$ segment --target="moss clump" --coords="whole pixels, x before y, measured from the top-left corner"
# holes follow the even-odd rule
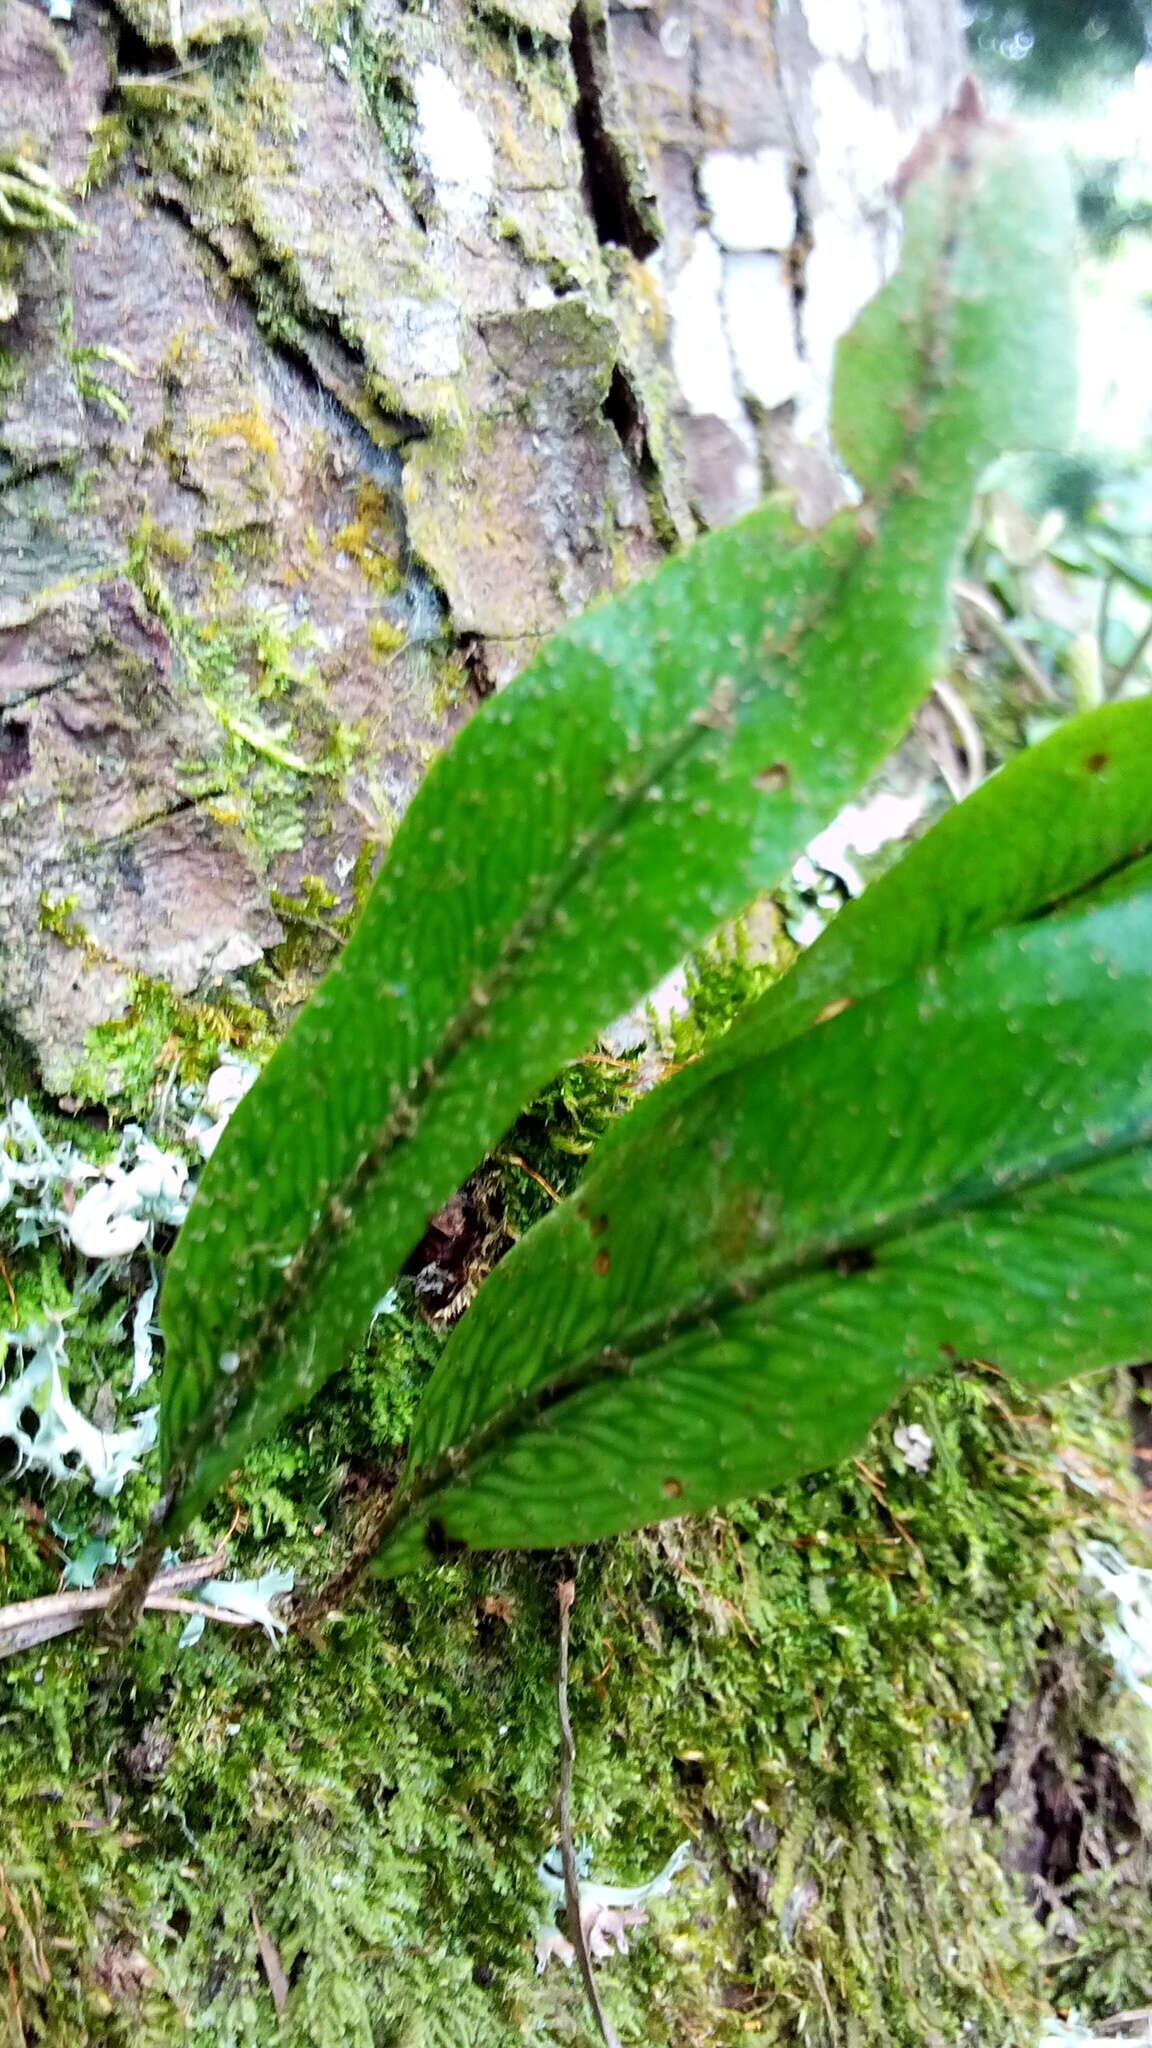
[[[74,894],[61,898],[54,898],[47,892],[41,890],[38,902],[38,922],[40,930],[52,933],[69,947],[87,948],[91,943],[77,914],[79,900]]]
[[[379,658],[384,659],[396,652],[406,644],[406,636],[402,629],[382,617],[370,621],[368,627],[368,639],[373,652]]]
[[[738,1013],[764,991],[786,967],[794,951],[783,934],[780,921],[770,901],[757,906],[757,926],[770,931],[770,940],[753,947],[747,923],[743,919],[721,929],[705,947],[687,959],[685,971],[687,1013],[672,1020],[667,1033],[670,1057],[679,1064],[696,1057],[721,1036]]]
[[[554,2048],[589,2038],[577,1983],[558,1969],[534,1976],[535,1862],[556,1836],[555,1579],[576,1567],[571,1696],[577,1743],[576,1813],[601,1878],[644,1879],[686,1835],[699,1866],[602,1974],[602,1993],[626,2044],[839,2048],[923,2048],[933,2042],[1028,2048],[1036,2037],[1045,1963],[1032,1913],[995,1863],[996,1830],[972,1817],[972,1791],[989,1776],[1010,1704],[1028,1698],[1057,1641],[1091,1674],[1094,1615],[1077,1589],[1076,1547],[1088,1535],[1131,1542],[1126,1417],[1121,1389],[1099,1381],[1028,1399],[993,1370],[972,1367],[914,1388],[854,1460],[731,1512],[600,1545],[572,1558],[482,1556],[367,1589],[315,1644],[290,1637],[282,1650],[211,1624],[198,1645],[179,1649],[180,1617],[149,1616],[127,1652],[112,1660],[78,1636],[0,1666],[1,1859],[0,2002],[14,2040],[172,2045],[193,2033],[216,2048],[504,2047],[524,2038]],[[390,1482],[442,1341],[402,1279],[358,1354],[293,1423],[257,1450],[188,1538],[200,1550],[231,1529],[234,1572],[288,1565],[316,1588],[345,1556],[361,1501]],[[514,1229],[574,1182],[587,1150],[632,1089],[632,1064],[592,1057],[569,1066],[507,1135],[496,1163]],[[149,1489],[141,1479],[107,1505],[78,1490],[0,1494],[0,1567],[9,1599],[49,1591],[60,1556],[94,1537],[124,1556],[137,1538]],[[38,1304],[72,1308],[79,1391],[115,1381],[124,1364],[123,1287],[81,1299],[60,1250],[20,1248],[4,1211],[0,1244],[24,1317]],[[173,1061],[200,1078],[217,1053],[205,1012],[141,988],[131,1103],[146,1105]],[[1109,1995],[1126,1985],[1119,1945],[1136,1905],[1099,1887],[1057,1972],[1072,1993],[1100,1960]],[[695,963],[700,1044],[722,1031],[753,970],[735,940]],[[333,901],[317,882],[283,903],[286,918],[335,925]],[[898,1418],[931,1439],[928,1470],[912,1470],[892,1433]],[[271,1952],[288,1982],[282,2019],[268,1983]]]
[[[267,870],[278,855],[300,848],[323,800],[318,784],[341,783],[357,748],[356,736],[338,722],[311,661],[307,624],[293,625],[282,611],[253,609],[225,602],[220,612],[207,619],[185,617],[174,621],[173,635],[222,733],[219,748],[206,762],[182,764],[182,777],[187,793],[203,801],[220,820],[241,828],[261,865]]]
[[[285,931],[285,937],[268,955],[269,965],[287,989],[293,992],[289,1000],[304,1000],[312,984],[333,964],[355,920],[355,911],[339,912],[337,895],[318,877],[309,873],[302,876],[296,894],[272,890],[270,902]]]
[[[178,620],[177,610],[165,580],[165,567],[188,559],[186,545],[157,526],[146,507],[129,541],[126,566],[127,573],[139,590],[149,610],[165,627],[171,638],[176,634]]]
[[[120,114],[101,114],[90,127],[90,149],[83,180],[83,189],[86,196],[112,182],[130,146],[130,137],[127,125]]]
[[[961,2036],[1004,2048],[1034,2040],[1039,1987],[1036,1930],[991,1859],[991,1837],[966,1811],[1009,1699],[1030,1684],[1042,1627],[1078,1628],[1067,1549],[1085,1511],[1065,1493],[1050,1452],[1084,1431],[1086,1394],[1013,1422],[1001,1380],[977,1374],[923,1388],[906,1410],[934,1437],[934,1469],[924,1478],[903,1470],[882,1430],[863,1461],[789,1489],[774,1502],[598,1547],[579,1558],[573,1668],[578,1824],[604,1877],[642,1879],[686,1833],[700,1865],[601,1982],[623,2040],[908,2048]],[[178,1650],[179,1621],[152,1617],[116,1669],[75,1638],[0,1673],[0,1761],[8,1787],[0,1855],[23,1909],[68,1942],[44,1982],[14,1927],[11,1953],[25,2026],[44,2040],[177,2041],[187,2021],[218,2048],[275,2040],[319,2046],[407,2040],[500,2048],[520,2037],[558,2045],[586,2037],[576,1986],[557,1970],[536,1981],[529,1953],[538,1906],[532,1869],[556,1830],[555,1581],[561,1560],[492,1557],[371,1590],[317,1648],[291,1639],[282,1651],[211,1628],[194,1650]],[[385,1477],[439,1343],[400,1299],[364,1353],[292,1429],[258,1451],[211,1518],[216,1529],[243,1513],[234,1569],[289,1562],[314,1582],[342,1552],[344,1510]],[[28,1521],[6,1509],[10,1592],[43,1589],[45,1571]],[[252,1917],[274,1944],[292,1988],[278,2031]]]
[[[399,558],[401,541],[394,509],[388,497],[371,478],[360,478],[357,488],[355,517],[334,534],[332,545],[355,561],[369,583],[382,594],[391,594],[401,588],[404,580]]]
[[[10,149],[0,149],[0,324],[13,318],[18,308],[18,285],[29,235],[45,232],[77,230],[81,224],[67,202],[67,195],[52,176],[31,157]]]
[[[203,424],[201,431],[206,439],[234,439],[242,441],[252,452],[263,457],[270,463],[275,464],[278,454],[277,443],[266,416],[259,406],[254,403],[244,410],[232,412]]]
[[[165,983],[136,976],[124,1015],[88,1030],[84,1056],[72,1080],[72,1092],[79,1100],[106,1104],[139,1118],[154,1108],[159,1091],[173,1073],[182,1082],[206,1081],[224,1047],[259,1056],[270,1047],[269,1022],[263,1011],[231,996],[212,1002],[194,1002],[180,998]]]

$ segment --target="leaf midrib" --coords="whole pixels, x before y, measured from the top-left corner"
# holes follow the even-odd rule
[[[737,1282],[696,1297],[671,1314],[647,1317],[625,1340],[586,1353],[544,1384],[526,1390],[459,1444],[440,1449],[432,1463],[416,1472],[388,1532],[423,1501],[441,1491],[488,1452],[532,1424],[543,1414],[603,1381],[636,1376],[646,1358],[657,1362],[670,1343],[711,1323],[719,1341],[719,1325],[728,1314],[745,1311],[792,1283],[824,1270],[834,1275],[837,1261],[855,1252],[872,1252],[890,1242],[912,1240],[958,1215],[984,1215],[1034,1190],[1066,1180],[1087,1169],[1145,1149],[1152,1140],[1152,1114],[1147,1114],[1100,1143],[1086,1138],[1056,1157],[1049,1155],[1001,1177],[970,1179],[926,1197],[871,1225],[850,1229],[846,1225],[783,1260],[767,1261],[758,1276],[745,1270]],[[856,1272],[844,1276],[845,1284],[869,1274]]]
[[[505,937],[486,983],[483,1002],[466,1002],[445,1027],[435,1051],[422,1063],[416,1083],[397,1101],[388,1120],[349,1174],[328,1191],[317,1219],[302,1238],[253,1334],[237,1347],[240,1363],[225,1383],[215,1377],[208,1402],[197,1420],[183,1430],[182,1472],[189,1472],[205,1442],[221,1436],[258,1386],[265,1357],[284,1338],[299,1301],[308,1296],[356,1219],[355,1206],[363,1191],[382,1170],[398,1141],[412,1136],[424,1106],[439,1088],[452,1063],[482,1030],[493,1001],[515,975],[518,957],[547,927],[573,887],[591,869],[610,840],[647,801],[649,791],[712,735],[712,728],[696,720],[674,738],[616,802],[543,896],[520,917]],[[946,286],[958,251],[954,230],[941,241],[939,266],[928,292],[919,357],[916,410],[910,407],[902,460],[892,466],[890,488],[864,500],[883,519],[894,505],[918,495],[918,480],[907,456],[929,427],[931,397],[947,390],[940,347],[946,309],[953,300]],[[824,617],[843,601],[847,589],[869,557],[869,547],[862,542],[831,585],[824,588],[804,621],[793,620],[790,637],[815,631]],[[948,208],[953,224],[959,216],[963,170],[952,162]],[[184,1482],[173,1472],[177,1488]]]

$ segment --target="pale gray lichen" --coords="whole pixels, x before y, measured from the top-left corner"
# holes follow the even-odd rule
[[[256,1063],[236,1057],[224,1056],[205,1084],[198,1106],[186,1127],[186,1135],[206,1160],[211,1157],[236,1106],[253,1084],[260,1070]]]
[[[1087,1543],[1081,1554],[1082,1573],[1087,1583],[1103,1592],[1114,1605],[1115,1619],[1103,1625],[1103,1644],[1113,1663],[1118,1680],[1146,1707],[1152,1708],[1152,1569],[1130,1565],[1112,1544]]]
[[[628,1954],[627,1929],[645,1924],[647,1902],[670,1891],[675,1876],[690,1862],[693,1844],[686,1840],[674,1851],[660,1871],[646,1882],[633,1887],[599,1884],[587,1880],[590,1858],[587,1850],[578,1855],[580,1915],[587,1950],[594,1961],[604,1960],[613,1952]],[[566,1888],[559,1846],[549,1851],[537,1867],[537,1876],[550,1904],[538,1928],[535,1951],[538,1975],[553,1956],[570,1968],[575,1958],[575,1947],[555,1926],[555,1909],[564,1902]]]
[[[103,1431],[81,1414],[67,1394],[62,1372],[67,1360],[62,1318],[52,1316],[44,1322],[15,1330],[0,1330],[0,1361],[11,1350],[27,1360],[17,1375],[0,1389],[0,1440],[13,1444],[17,1460],[14,1477],[30,1470],[42,1470],[59,1483],[87,1472],[97,1497],[108,1498],[118,1494],[128,1474],[140,1469],[140,1458],[156,1441],[158,1409],[141,1411],[126,1431]]]
[[[134,1123],[126,1126],[115,1158],[100,1166],[89,1161],[67,1141],[53,1144],[43,1133],[27,1101],[16,1098],[0,1121],[0,1210],[15,1204],[17,1247],[27,1246],[55,1236],[95,1262],[117,1261],[129,1256],[150,1239],[155,1224],[175,1226],[184,1220],[189,1195],[187,1166],[178,1156],[157,1146]],[[89,1184],[77,1201],[75,1191],[85,1183]]]
[[[287,1624],[272,1608],[272,1601],[294,1589],[295,1572],[272,1567],[256,1579],[217,1580],[212,1578],[195,1590],[197,1603],[220,1609],[222,1617],[262,1628],[272,1642],[286,1631]],[[191,1647],[201,1638],[207,1617],[198,1613],[191,1616],[179,1639],[179,1647]]]
[[[1096,2027],[1079,2024],[1074,2017],[1066,2021],[1056,2017],[1046,2018],[1037,2048],[1100,2048],[1101,2043],[1127,2044],[1127,2048],[1152,2048],[1152,2024],[1142,2020],[1140,2015],[1133,2016],[1133,2024],[1139,2027],[1139,2032],[1133,2032],[1123,2024],[1125,2016],[1121,2015],[1115,2020],[1103,2022]]]

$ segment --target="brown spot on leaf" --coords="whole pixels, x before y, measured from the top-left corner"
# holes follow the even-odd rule
[[[823,1007],[814,1020],[815,1025],[819,1025],[829,1021],[853,1006],[853,999],[849,997],[841,997],[833,999]]]
[[[729,734],[735,731],[735,714],[737,699],[736,687],[731,678],[723,677],[718,678],[710,693],[707,704],[692,713],[689,722]]]
[[[593,1269],[598,1276],[603,1277],[610,1270],[611,1256],[607,1248],[601,1248],[595,1255],[593,1262]]]
[[[593,1237],[598,1237],[604,1234],[608,1227],[608,1217],[602,1214],[588,1218],[588,1224],[589,1234]]]
[[[662,1483],[661,1490],[665,1497],[672,1499],[677,1499],[681,1497],[684,1489],[681,1481],[673,1477],[668,1477]]]
[[[1110,756],[1107,752],[1097,751],[1085,757],[1084,765],[1089,773],[1099,773],[1109,764]]]
[[[753,787],[759,791],[772,793],[782,791],[789,786],[791,778],[790,770],[786,764],[778,761],[757,772],[753,777]]]

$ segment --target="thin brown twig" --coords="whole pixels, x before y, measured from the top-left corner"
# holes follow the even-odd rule
[[[152,1592],[146,1600],[146,1611],[174,1612],[191,1616],[200,1615],[207,1619],[216,1620],[230,1626],[245,1627],[252,1625],[251,1617],[207,1602],[187,1599],[179,1596]]]
[[[17,1326],[19,1322],[19,1309],[13,1283],[7,1266],[2,1256],[0,1256],[0,1273],[11,1305],[13,1326]]]
[[[974,717],[960,693],[946,678],[937,677],[932,684],[933,693],[950,719],[962,743],[967,763],[967,788],[965,794],[969,793],[982,783],[987,773],[987,761],[981,733]]]
[[[249,1900],[252,1924],[258,1951],[268,1983],[273,2005],[278,2018],[282,2018],[287,2008],[290,1986],[277,1947],[260,1922],[254,1901],[250,1895]]]
[[[563,1199],[550,1183],[518,1154],[514,1153],[496,1155],[501,1162],[515,1166],[521,1170],[546,1193],[554,1203],[559,1203]]]
[[[9,2011],[16,2031],[14,2037],[15,2048],[27,2048],[27,2038],[23,2025],[19,1988],[13,1963],[10,1957],[6,1963],[10,1997]]]
[[[42,1985],[51,1983],[51,1972],[41,1946],[19,1899],[9,1883],[4,1869],[0,1865],[0,1893],[17,1927],[28,1953],[34,1973]]]
[[[561,1740],[560,1751],[560,1843],[565,1885],[566,1917],[588,2003],[606,2048],[620,2048],[619,2038],[603,2010],[596,1985],[581,1912],[579,1877],[571,1829],[571,1792],[575,1752],[568,1705],[569,1621],[575,1594],[575,1582],[564,1578],[557,1587],[560,1622],[558,1701]]]
[[[993,596],[979,585],[958,581],[952,585],[955,595],[977,612],[1001,647],[1012,659],[1021,675],[1028,681],[1041,699],[1050,703],[1058,702],[1058,693],[1049,677],[1005,621]]]
[[[1109,696],[1116,698],[1146,654],[1152,641],[1152,615],[1148,621],[1126,659],[1113,672],[1110,678]]]
[[[902,1539],[911,1548],[922,1564],[926,1563],[922,1549],[901,1517],[888,1501],[883,1480],[867,1466],[862,1458],[855,1457],[853,1464],[876,1503],[888,1517]]]

